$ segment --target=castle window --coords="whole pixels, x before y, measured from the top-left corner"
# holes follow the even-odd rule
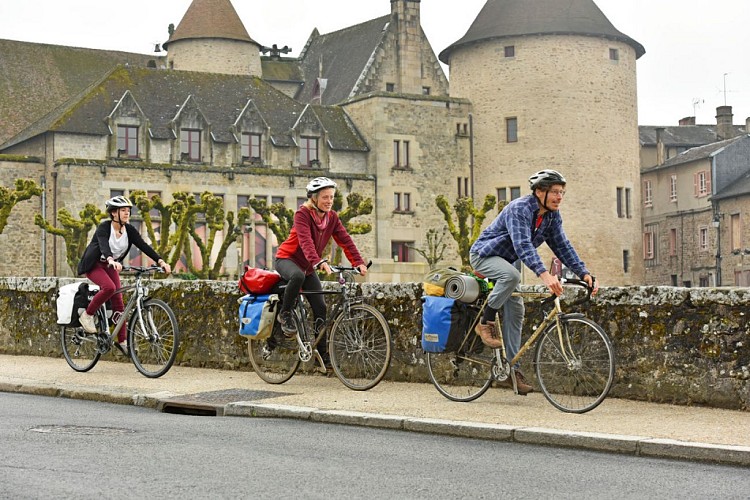
[[[511,196],[511,200],[513,200],[519,198],[521,195],[520,187],[511,187],[510,190]]]
[[[670,230],[669,249],[669,255],[672,256],[676,256],[677,252],[677,229],[675,228],[671,228]]]
[[[129,126],[119,125],[117,128],[117,149],[118,157],[130,157],[128,158],[138,157],[139,153],[138,144],[138,126]]]
[[[395,84],[393,83],[386,83],[386,92],[394,92],[395,90]]]
[[[395,262],[411,262],[414,260],[413,251],[412,249],[414,245],[414,241],[391,241],[391,251],[392,257]]]
[[[742,229],[740,217],[739,213],[735,214],[731,214],[730,219],[730,244],[732,251],[739,251],[742,247]]]
[[[707,171],[701,171],[694,174],[694,179],[695,197],[703,197],[707,196],[710,190],[710,177]]]
[[[650,180],[645,180],[643,183],[643,201],[645,207],[653,207],[652,188],[652,184]]]
[[[394,167],[406,168],[410,166],[410,145],[409,141],[405,141],[393,140],[393,161]]]
[[[677,177],[674,173],[670,178],[670,202],[677,202]]]
[[[617,187],[616,196],[617,194],[617,214],[618,218],[631,218],[631,210],[630,206],[631,202],[631,192],[630,188]]]
[[[497,201],[499,202],[503,202],[507,201],[506,187],[501,187],[503,188],[498,188],[496,189],[496,193]]]
[[[313,162],[318,160],[318,138],[312,137],[300,137],[300,153],[299,160],[301,165],[308,166],[312,166]]]
[[[647,227],[647,229],[643,235],[643,258],[646,260],[651,260],[655,259],[655,245],[654,247],[655,234],[651,228]]]
[[[699,251],[708,251],[708,228],[704,226],[699,228]]]
[[[623,272],[628,274],[629,270],[629,261],[630,259],[629,250],[623,250]]]
[[[411,193],[394,193],[394,212],[411,212]]]
[[[516,116],[510,118],[506,118],[506,141],[509,143],[513,143],[518,141],[518,125]]]
[[[457,177],[457,195],[459,198],[466,197],[470,197],[469,188],[469,177]]]
[[[425,86],[423,87],[422,88],[422,94],[425,95],[429,95],[431,94],[431,90],[430,87]]]
[[[180,133],[181,137],[181,157],[188,161],[192,161],[196,162],[201,160],[201,131],[192,129],[182,129]]]
[[[614,61],[618,61],[619,59],[619,50],[614,48],[610,48],[609,51],[609,56],[610,60]]]
[[[261,135],[259,134],[243,133],[241,140],[241,154],[243,158],[252,159],[261,159]]]
[[[505,46],[504,49],[504,54],[505,58],[511,58],[515,57],[515,46],[510,45],[512,46]]]

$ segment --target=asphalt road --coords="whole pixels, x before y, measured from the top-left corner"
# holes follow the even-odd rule
[[[677,461],[404,432],[279,419],[190,416],[160,413],[147,408],[0,392],[0,498],[126,498],[141,497],[164,498],[390,498],[682,498],[748,498],[750,475],[746,468]]]

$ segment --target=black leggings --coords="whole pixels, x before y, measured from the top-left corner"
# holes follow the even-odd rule
[[[276,270],[287,283],[285,290],[280,312],[291,311],[295,300],[299,295],[300,289],[312,291],[322,291],[322,285],[316,273],[311,274],[306,276],[303,270],[300,269],[296,263],[289,259],[277,259],[275,263]],[[322,294],[311,294],[305,295],[312,309],[314,318],[317,326],[318,319],[326,320],[326,306],[324,298]]]

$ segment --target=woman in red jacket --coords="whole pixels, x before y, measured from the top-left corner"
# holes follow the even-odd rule
[[[336,185],[330,178],[318,177],[309,182],[307,186],[307,200],[294,215],[293,226],[289,236],[279,247],[276,255],[275,268],[287,283],[278,317],[284,333],[291,336],[296,333],[291,311],[300,290],[322,291],[322,285],[315,271],[321,270],[327,274],[331,274],[331,268],[321,256],[327,244],[332,237],[338,246],[342,248],[352,266],[357,267],[363,276],[367,274],[367,268],[354,243],[339,219],[338,214],[332,209]],[[313,312],[316,331],[324,323],[326,315],[326,306],[323,295],[317,294],[306,295]],[[318,343],[318,351],[327,368],[330,367],[325,337]]]

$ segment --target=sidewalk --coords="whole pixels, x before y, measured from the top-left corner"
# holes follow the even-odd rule
[[[539,392],[520,398],[507,389],[493,389],[473,403],[458,403],[447,400],[430,384],[383,382],[369,391],[357,392],[348,389],[334,377],[296,375],[283,385],[268,385],[251,372],[175,367],[160,379],[149,379],[138,373],[131,363],[101,361],[88,373],[75,373],[62,358],[0,355],[0,391],[64,397],[146,406],[165,411],[212,415],[291,418],[449,435],[588,449],[645,456],[719,462],[750,467],[750,412],[655,404],[608,398],[596,409],[581,416],[557,411]]]

